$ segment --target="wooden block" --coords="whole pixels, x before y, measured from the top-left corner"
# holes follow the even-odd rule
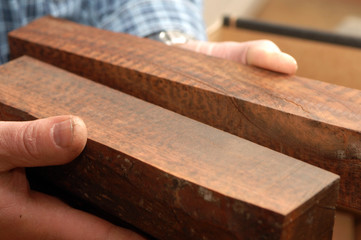
[[[361,91],[294,76],[290,77],[216,58],[206,56],[174,47],[169,47],[157,42],[128,35],[110,32],[76,24],[68,21],[51,18],[43,18],[15,31],[10,34],[10,47],[14,57],[27,54],[91,79],[97,81],[168,109],[299,159],[331,171],[341,175],[340,197],[339,204],[352,209],[361,210],[361,130]]]
[[[44,168],[40,173],[50,181],[85,200],[94,204],[111,214],[125,220],[160,239],[246,239],[331,239],[335,207],[338,189],[338,177],[334,174],[261,146],[141,100],[27,57],[22,57],[0,67],[0,120],[22,120],[47,117],[62,114],[73,114],[82,117],[87,124],[89,140],[84,152],[77,160],[65,166]]]

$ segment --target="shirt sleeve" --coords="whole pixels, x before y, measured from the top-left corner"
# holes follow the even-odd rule
[[[8,60],[9,51],[7,39],[7,34],[12,30],[22,26],[39,17],[46,15],[51,15],[57,17],[66,18],[73,21],[117,32],[123,32],[143,37],[165,30],[174,30],[183,32],[199,40],[206,40],[206,36],[203,18],[203,0],[41,0],[37,1],[31,0],[8,0],[4,1],[0,0],[0,65]]]
[[[199,40],[206,40],[206,33],[203,18],[203,0],[132,0],[130,1],[124,1],[125,3],[120,8],[114,9],[112,14],[107,14],[101,17],[97,25],[101,28],[119,32],[123,32],[142,37],[165,30],[174,30],[183,32]]]

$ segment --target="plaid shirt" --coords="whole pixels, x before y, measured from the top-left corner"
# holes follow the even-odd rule
[[[25,25],[35,19],[45,15],[51,15],[57,17],[66,18],[73,21],[100,28],[118,32],[124,32],[142,37],[164,30],[177,30],[188,34],[200,40],[205,40],[206,36],[202,15],[202,0],[0,0],[0,65],[8,60],[9,51],[7,40],[7,33],[15,29]]]

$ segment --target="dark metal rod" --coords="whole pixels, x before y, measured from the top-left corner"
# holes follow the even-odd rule
[[[334,33],[322,31],[312,29],[288,26],[265,22],[238,18],[235,23],[236,27],[246,29],[276,34],[305,39],[319,41],[347,46],[361,48],[361,38],[350,36]],[[231,19],[228,17],[224,17],[223,26],[231,26]]]

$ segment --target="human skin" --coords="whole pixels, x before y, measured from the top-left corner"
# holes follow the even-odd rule
[[[40,120],[25,122],[0,122],[0,238],[5,240],[64,239],[72,239],[76,240],[87,239],[111,240],[116,239],[139,240],[144,238],[130,231],[115,226],[99,218],[72,208],[55,198],[29,189],[29,185],[25,174],[24,167],[58,165],[67,163],[80,154],[86,144],[87,132],[84,122],[80,118],[73,116],[58,116]]]
[[[256,41],[240,42],[213,42],[191,41],[183,45],[179,45],[180,47],[197,52],[238,62],[239,64],[251,65],[273,71],[293,75],[296,73],[298,66],[296,60],[288,54],[281,51],[278,46],[271,41],[267,40],[254,40]]]

